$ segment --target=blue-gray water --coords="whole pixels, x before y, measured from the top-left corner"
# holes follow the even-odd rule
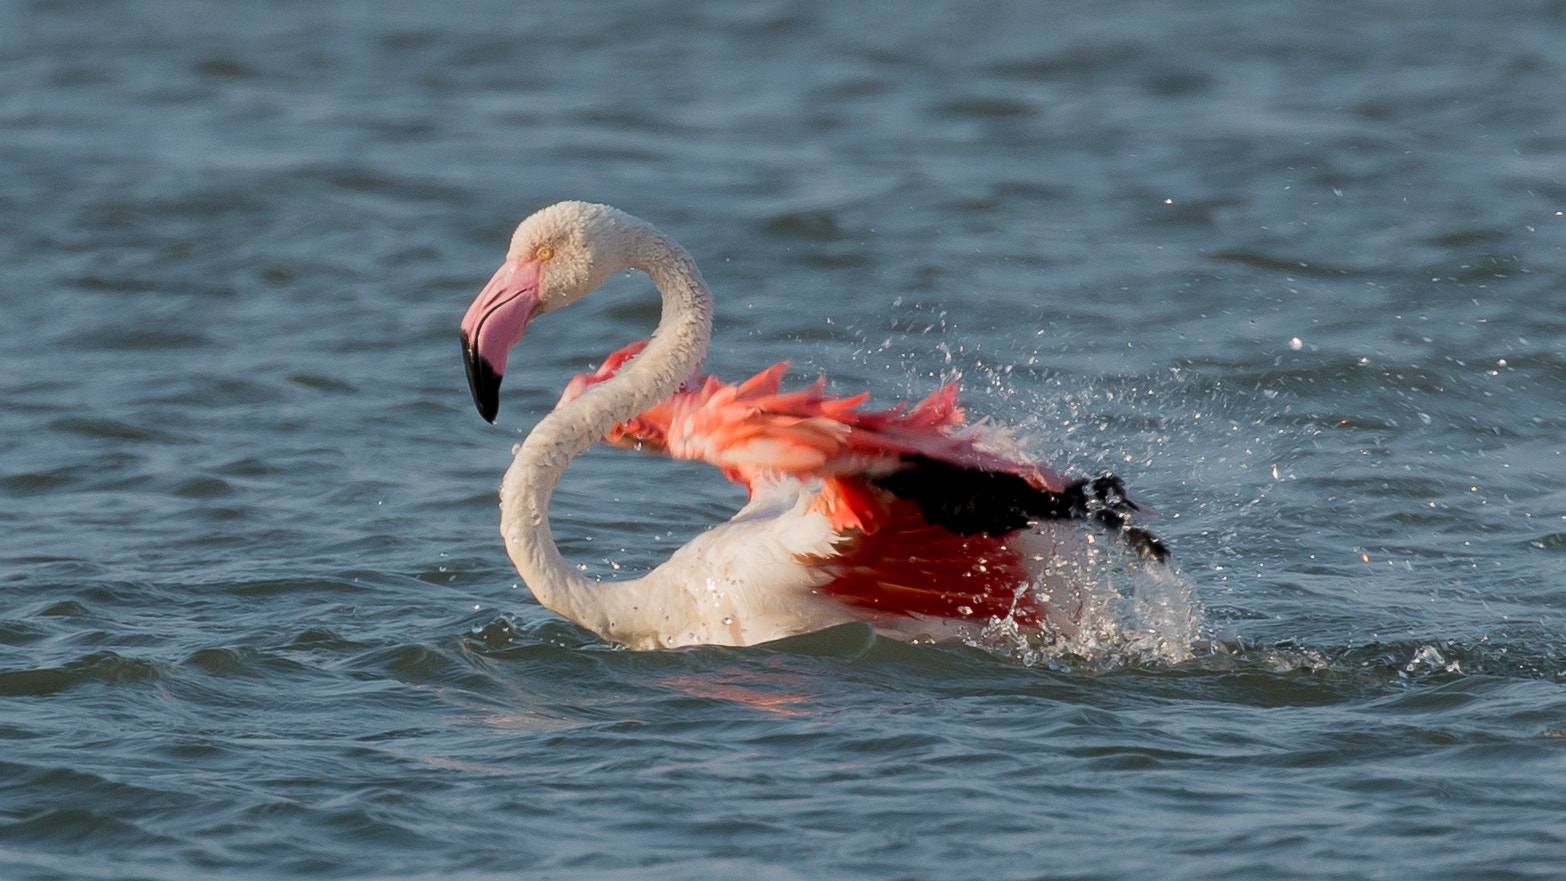
[[[1566,456],[1566,8],[1559,2],[854,3],[178,2],[20,0],[0,4],[0,870],[5,879],[425,878],[1549,879],[1566,866]],[[891,644],[850,628],[765,647],[637,654],[611,649],[538,607],[517,583],[496,535],[495,489],[513,443],[572,373],[651,327],[657,307],[635,279],[537,324],[513,358],[498,429],[477,418],[462,380],[455,325],[525,213],[562,197],[607,201],[653,221],[688,245],[720,297],[712,371],[735,378],[780,359],[886,403],[959,375],[973,411],[1017,426],[1032,448],[1080,474],[1111,467],[1150,505],[1203,612],[1191,660],[1060,658],[1032,665],[969,648]],[[605,578],[643,569],[739,503],[741,494],[704,469],[605,451],[570,472],[554,510],[569,555]]]

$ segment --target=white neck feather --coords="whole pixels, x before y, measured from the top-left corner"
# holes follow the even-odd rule
[[[642,270],[650,276],[663,298],[661,320],[646,349],[613,378],[591,388],[575,401],[544,416],[521,445],[501,485],[501,530],[509,555],[540,604],[607,637],[639,607],[645,609],[651,585],[646,578],[606,585],[584,578],[567,564],[553,540],[548,519],[549,501],[568,463],[603,437],[613,425],[645,410],[674,393],[699,366],[709,344],[712,315],[712,297],[689,254],[648,223],[619,229],[630,238],[625,268]]]

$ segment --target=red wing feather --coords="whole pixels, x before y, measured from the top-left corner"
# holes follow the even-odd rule
[[[1046,613],[1028,589],[1031,582],[1020,554],[1002,539],[980,535],[962,536],[926,522],[915,505],[902,499],[890,499],[881,527],[872,532],[855,534],[841,545],[837,557],[808,561],[832,577],[820,592],[847,605],[880,614],[925,616],[933,618],[984,621],[992,617],[1010,618],[1023,627],[1040,627]]]

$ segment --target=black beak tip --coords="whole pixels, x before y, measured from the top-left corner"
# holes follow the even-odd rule
[[[488,422],[493,424],[498,413],[499,401],[499,391],[502,375],[494,370],[491,364],[479,354],[465,333],[462,337],[463,353],[469,387],[475,404],[481,416]]]

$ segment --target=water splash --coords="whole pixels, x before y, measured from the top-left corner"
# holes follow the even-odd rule
[[[1014,617],[996,618],[970,644],[1031,666],[1107,669],[1111,667],[1180,664],[1194,658],[1203,633],[1203,612],[1187,580],[1177,570],[1158,563],[1140,563],[1127,560],[1127,553],[1118,549],[1096,555],[1085,564],[1069,566],[1078,601],[1073,630],[1042,630],[1021,625]]]
[[[853,359],[878,371],[903,372],[909,395],[917,396],[932,380],[960,382],[970,419],[985,422],[989,442],[1002,454],[1040,459],[1076,475],[1153,467],[1171,438],[1169,421],[1153,414],[1169,406],[1169,382],[1153,378],[1092,378],[1040,365],[1041,351],[993,355],[953,327],[945,311],[927,304],[899,326],[903,337],[863,341]],[[1173,665],[1191,660],[1203,638],[1204,613],[1188,578],[1176,568],[1137,560],[1110,537],[1082,525],[1077,531],[1097,541],[1092,554],[1075,561],[1053,560],[1055,569],[1066,568],[1076,594],[1075,629],[1044,632],[1008,617],[992,619],[979,636],[966,642],[1027,665],[1104,669],[1128,665]],[[1033,588],[1042,599],[1060,590],[1040,583]],[[940,339],[932,345],[914,338],[939,331]]]

